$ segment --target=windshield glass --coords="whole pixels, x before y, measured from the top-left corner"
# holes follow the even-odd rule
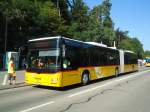
[[[148,63],[150,63],[150,58],[147,58],[146,61]]]
[[[28,69],[27,69],[28,71],[41,72],[55,72],[59,70],[60,68],[60,51],[58,42],[55,38],[55,40],[49,40],[47,43],[47,44],[48,45],[42,44],[46,42],[40,43],[42,42],[32,43],[30,48],[31,48],[28,53]]]

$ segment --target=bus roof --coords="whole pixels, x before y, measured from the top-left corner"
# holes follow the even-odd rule
[[[69,40],[75,41],[78,42],[85,43],[85,42],[78,40],[73,39],[60,36],[55,36],[53,37],[46,37],[34,39],[29,40],[29,42],[36,41],[46,40],[59,38],[63,38]]]
[[[107,45],[98,43],[96,42],[85,42],[78,40],[73,39],[60,36],[56,36],[52,37],[46,37],[34,39],[29,40],[29,42],[40,41],[53,39],[62,38],[66,40],[73,41],[79,44],[78,45],[80,44],[78,43],[82,43],[82,45],[85,44],[83,45],[88,45],[86,47],[89,45],[91,45],[97,47],[101,47],[114,50],[118,50],[119,49],[110,48],[112,47],[107,47]]]
[[[133,51],[125,50],[123,51],[129,53],[135,53]]]
[[[97,46],[103,47],[107,47],[107,45],[98,43],[96,42],[84,42],[86,43]]]
[[[29,42],[37,41],[46,40],[58,38],[61,38],[61,36],[57,36],[53,37],[46,37],[34,39],[29,40]]]
[[[64,37],[62,37],[63,39],[76,42],[77,43],[79,44],[76,46],[80,46],[79,43],[82,43],[84,45],[82,46],[81,44],[82,48],[83,46],[85,47],[89,47],[90,46],[91,47],[92,46],[105,48],[115,50],[119,50],[111,47],[107,47],[107,45],[98,43],[96,42],[85,42],[78,40],[68,38]]]

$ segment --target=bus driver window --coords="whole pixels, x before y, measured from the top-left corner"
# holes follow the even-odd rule
[[[70,61],[68,59],[64,59],[63,62],[63,68],[66,69],[70,66]]]

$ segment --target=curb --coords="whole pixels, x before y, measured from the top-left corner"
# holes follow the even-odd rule
[[[22,83],[17,83],[14,85],[10,85],[0,86],[0,90],[4,90],[16,88],[28,86],[33,86],[31,84],[27,84],[24,82]]]

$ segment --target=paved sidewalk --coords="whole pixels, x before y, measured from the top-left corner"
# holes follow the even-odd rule
[[[27,84],[25,84],[25,70],[18,70],[20,71],[16,71],[16,84],[14,85],[9,85],[8,77],[7,72],[8,71],[0,71],[0,90],[14,88],[25,86],[27,86]]]
[[[0,86],[0,91],[3,90],[11,89],[16,88],[28,86],[32,86],[32,85],[24,83],[17,83],[19,84],[12,85],[8,85]]]

